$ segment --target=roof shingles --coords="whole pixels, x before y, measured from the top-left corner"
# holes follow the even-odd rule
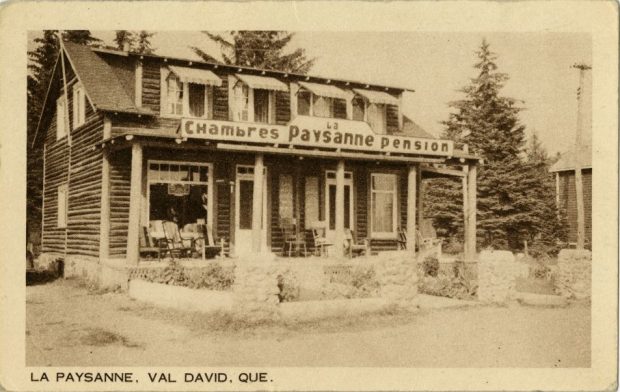
[[[83,84],[88,96],[97,109],[108,111],[114,111],[134,113],[143,113],[144,111],[138,108],[131,97],[127,93],[111,67],[87,46],[76,44],[69,42],[63,42],[64,47],[72,65],[76,72],[81,83]]]

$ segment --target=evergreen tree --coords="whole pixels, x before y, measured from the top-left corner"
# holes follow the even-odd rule
[[[477,53],[478,61],[474,66],[478,73],[477,77],[472,79],[470,84],[461,90],[465,97],[449,104],[454,110],[446,121],[443,137],[454,140],[457,146],[468,145],[471,152],[484,159],[484,164],[479,166],[477,184],[477,237],[479,246],[500,249],[522,249],[524,240],[545,237],[545,241],[551,241],[552,231],[542,224],[549,219],[549,204],[547,198],[551,195],[542,176],[547,176],[540,161],[541,157],[540,146],[531,153],[539,159],[536,164],[527,162],[524,157],[525,129],[519,122],[519,108],[515,99],[502,96],[500,92],[508,78],[506,74],[499,72],[495,61],[497,56],[490,51],[488,43],[484,39]],[[439,231],[449,236],[461,234],[463,221],[461,183],[449,180],[435,180],[429,191],[430,195],[427,210],[434,219]],[[557,222],[557,218],[550,221]]]
[[[202,32],[221,47],[221,55],[225,64],[229,64],[305,74],[309,71],[315,60],[306,58],[305,49],[298,49],[286,54],[284,50],[295,34],[282,31],[231,31],[228,37],[208,32]],[[212,62],[217,61],[214,57],[198,48],[192,47],[195,53],[206,61]]]
[[[115,37],[113,41],[116,45],[117,49],[124,50],[126,44],[129,45],[129,48],[133,48],[135,46],[136,38],[134,34],[130,31],[126,30],[115,30]]]
[[[150,39],[156,33],[151,33],[147,31],[143,30],[138,32],[138,36],[136,42],[136,46],[135,51],[139,53],[146,54],[152,54],[155,50],[151,45]]]

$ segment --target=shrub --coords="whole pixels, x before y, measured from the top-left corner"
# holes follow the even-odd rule
[[[350,269],[350,272],[344,273],[346,269],[338,268],[333,270],[343,270],[341,273],[331,273],[328,280],[325,285],[323,291],[323,295],[324,299],[337,299],[366,298],[378,295],[380,284],[377,278],[376,273],[373,267],[356,266]]]
[[[371,267],[367,268],[362,267],[358,267],[354,269],[352,274],[351,283],[355,290],[355,297],[362,298],[369,297],[378,293],[379,287],[380,285],[377,279],[375,270]]]
[[[234,269],[231,267],[224,267],[220,264],[216,263],[211,263],[199,268],[185,268],[176,262],[171,261],[166,267],[160,270],[152,270],[147,274],[140,277],[145,280],[150,282],[187,287],[194,289],[222,290],[229,290],[234,282]]]
[[[422,267],[424,275],[425,276],[429,276],[436,277],[438,276],[439,268],[439,262],[438,257],[430,255],[432,256],[427,256],[423,261]]]
[[[419,289],[420,293],[451,298],[464,299],[471,299],[475,297],[478,287],[477,280],[472,271],[466,268],[466,264],[457,262],[452,270],[452,275],[442,271],[437,271],[434,277],[429,274],[420,280]]]
[[[298,300],[300,295],[300,286],[295,275],[292,272],[288,271],[284,273],[277,276],[277,285],[279,289],[279,295],[278,293],[279,302],[293,302]]]

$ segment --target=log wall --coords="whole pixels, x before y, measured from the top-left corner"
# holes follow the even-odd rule
[[[69,148],[66,137],[56,141],[56,114],[54,105],[52,118],[45,133],[45,168],[44,217],[42,235],[42,252],[51,253],[65,253],[65,247],[68,255],[98,256],[99,248],[102,155],[100,150],[93,150],[94,144],[103,138],[103,119],[101,114],[95,112],[86,100],[86,123],[73,130],[73,102],[72,85],[68,85],[69,121],[71,125],[72,148]],[[58,187],[68,183],[67,228],[58,228]],[[68,179],[69,159],[72,173]]]

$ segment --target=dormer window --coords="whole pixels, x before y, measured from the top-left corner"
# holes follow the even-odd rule
[[[183,86],[179,79],[174,74],[170,74],[167,81],[167,114],[178,115],[183,115]]]
[[[347,118],[346,105],[346,101],[351,98],[351,94],[333,85],[325,85],[316,83],[300,82],[301,89],[297,94],[297,115],[307,115],[316,117],[335,118]]]
[[[356,106],[355,104],[356,100],[362,100],[364,104],[363,116],[365,117],[364,121],[367,121],[375,133],[382,134],[387,133],[387,106],[389,105],[400,106],[400,102],[397,98],[386,92],[380,91],[361,89],[353,89],[353,91],[356,95],[353,101],[353,116],[356,120]],[[361,109],[357,109],[358,111],[357,115],[359,118]]]
[[[359,97],[360,96],[355,96],[352,100],[352,120],[359,121],[366,121],[366,104],[363,98]]]
[[[191,68],[176,66],[170,66],[162,69],[162,90],[161,105],[163,114],[176,117],[184,116],[188,117],[205,118],[212,118],[213,92],[213,86],[220,86],[222,83],[220,78],[215,74],[208,70]]]
[[[274,78],[270,77],[254,75],[237,74],[231,77],[229,83],[232,83],[232,94],[230,103],[231,107],[232,121],[264,123],[275,124],[275,91],[288,91],[288,86],[284,83]]]

